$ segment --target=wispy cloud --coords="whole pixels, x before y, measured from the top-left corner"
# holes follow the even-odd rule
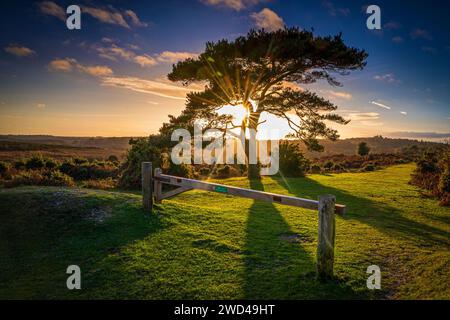
[[[196,91],[195,89],[188,87],[179,86],[172,84],[159,81],[143,79],[136,77],[126,76],[124,77],[105,77],[101,79],[101,84],[105,86],[110,86],[128,89],[137,92],[143,93],[150,94],[163,97],[168,98],[180,100],[185,100],[186,94],[192,91]]]
[[[434,47],[424,46],[422,46],[421,49],[422,51],[427,53],[434,54],[438,53],[438,49]]]
[[[376,75],[372,78],[379,81],[384,81],[390,83],[400,83],[401,81],[396,79],[394,74],[390,73],[386,73],[388,74],[378,75]]]
[[[94,49],[98,52],[100,57],[115,61],[119,58],[131,62],[138,64],[143,67],[150,67],[158,64],[159,63],[172,63],[189,58],[194,58],[198,56],[198,54],[189,52],[178,52],[166,51],[152,56],[147,54],[138,54],[133,51],[119,46],[113,43],[110,47],[94,46]]]
[[[384,29],[393,30],[401,28],[401,27],[400,23],[394,21],[390,21],[383,25],[383,27]]]
[[[263,8],[259,13],[255,12],[250,15],[250,17],[254,20],[255,24],[258,28],[263,28],[268,31],[275,31],[284,27],[284,20],[273,11],[267,8]]]
[[[74,59],[67,58],[63,59],[55,59],[50,62],[47,68],[51,71],[70,72],[73,70],[74,65],[76,65],[76,60]]]
[[[63,21],[67,20],[66,19],[66,13],[63,8],[54,2],[50,1],[43,1],[38,4],[38,6],[41,12],[47,15],[49,15],[54,16]]]
[[[131,10],[120,11],[111,6],[99,8],[100,7],[96,7],[82,6],[82,12],[86,13],[96,19],[103,23],[117,25],[128,29],[132,29],[130,25],[138,27],[145,27],[149,24],[142,22],[135,12]],[[127,22],[126,18],[129,20],[130,24]]]
[[[143,67],[148,67],[156,65],[157,61],[152,57],[148,55],[144,54],[143,55],[139,55],[132,51],[125,48],[120,47],[114,44],[110,45],[112,46],[106,47],[102,47],[94,46],[94,49],[98,52],[100,57],[115,61],[119,58],[135,63]]]
[[[373,101],[372,101],[369,103],[376,105],[385,109],[386,109],[390,110],[391,108],[391,107],[386,105],[379,102]]]
[[[61,72],[71,72],[75,70],[75,69],[81,72],[92,76],[97,77],[111,76],[113,73],[112,69],[107,66],[97,65],[84,65],[77,62],[77,60],[70,58],[66,58],[64,59],[56,59],[51,61],[48,66],[48,71]]]
[[[397,44],[400,43],[404,42],[404,39],[400,36],[396,36],[392,38],[392,42],[397,43]]]
[[[44,103],[37,103],[36,106],[38,109],[42,109],[46,108],[46,104]]]
[[[400,111],[400,115],[401,114],[406,116],[408,113],[404,111]]]
[[[350,9],[346,8],[340,8],[335,6],[333,2],[327,0],[323,0],[325,1],[322,1],[322,6],[326,8],[328,12],[331,16],[335,16],[339,15],[348,16],[350,13]]]
[[[327,93],[332,96],[343,99],[350,100],[352,99],[352,94],[351,94],[347,92],[338,91],[330,90],[326,90],[325,93]]]
[[[433,39],[431,35],[427,30],[419,28],[416,28],[411,31],[410,35],[412,39],[420,39],[431,40]]]
[[[123,13],[130,18],[131,22],[134,26],[141,27],[146,27],[149,25],[146,23],[141,21],[135,12],[131,10],[127,10]]]
[[[29,57],[35,55],[36,53],[35,51],[27,47],[16,44],[10,44],[10,45],[4,48],[4,50],[8,53],[9,53],[18,57]]]
[[[361,112],[351,111],[343,112],[341,111],[345,117],[353,121],[363,121],[378,120],[380,115],[378,114],[380,113],[372,112]]]
[[[189,52],[179,52],[165,51],[157,55],[156,59],[161,62],[168,63],[175,63],[181,60],[184,60],[190,58],[195,58],[199,55],[198,54]]]
[[[201,0],[202,3],[212,6],[217,6],[230,8],[234,10],[239,11],[248,7],[258,4],[260,2],[264,2],[260,0]]]

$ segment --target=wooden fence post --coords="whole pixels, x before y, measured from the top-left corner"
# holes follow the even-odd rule
[[[332,195],[323,195],[319,197],[319,203],[318,207],[319,215],[318,236],[317,259],[317,278],[322,279],[333,278],[334,251],[335,235],[335,206],[336,198]]]
[[[155,179],[154,180],[154,187],[155,203],[160,204],[162,199],[162,184],[159,180]],[[159,178],[162,172],[162,171],[160,168],[156,168],[155,171],[154,176]]]
[[[150,162],[142,162],[141,166],[142,184],[142,188],[143,206],[145,210],[149,213],[153,212],[152,211],[153,201],[152,187],[153,189],[152,182],[152,163]]]

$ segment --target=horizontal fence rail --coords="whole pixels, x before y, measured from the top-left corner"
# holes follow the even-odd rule
[[[188,188],[188,190],[195,189],[209,191],[252,199],[277,203],[314,210],[318,210],[319,206],[319,201],[284,195],[255,190],[236,187],[213,183],[163,174],[155,173],[154,180],[160,181],[161,183],[176,186]],[[339,215],[345,215],[345,205],[335,204],[335,213]],[[164,195],[161,200],[165,198]]]

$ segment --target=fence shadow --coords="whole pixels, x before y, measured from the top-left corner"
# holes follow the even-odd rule
[[[347,205],[346,211],[345,220],[356,220],[371,226],[381,232],[389,235],[407,239],[415,238],[425,245],[437,245],[450,246],[450,233],[440,229],[415,221],[404,216],[400,210],[387,204],[381,203],[362,197],[358,197],[347,192],[336,188],[323,185],[309,178],[296,179],[295,183],[289,184],[289,179],[285,180],[280,177],[271,177],[271,179],[295,196],[317,200],[318,195],[323,194],[334,194],[338,203]]]
[[[313,239],[301,234],[295,234],[280,213],[273,204],[255,200],[249,210],[246,228],[246,242],[244,252],[245,258],[245,277],[244,290],[246,299],[308,299],[331,298],[338,299],[361,298],[349,287],[338,281],[318,282],[315,276],[315,262],[313,257],[304,249],[303,245],[306,241],[316,243],[318,239]],[[250,180],[250,188],[263,191],[264,187],[260,180]]]

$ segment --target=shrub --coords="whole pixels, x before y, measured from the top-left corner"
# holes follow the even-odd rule
[[[209,167],[204,167],[199,170],[200,174],[200,175],[204,176],[208,176],[211,172],[211,171]]]
[[[182,164],[178,165],[171,165],[167,172],[171,175],[188,178],[193,178],[195,177],[194,170],[192,165]]]
[[[334,162],[330,161],[329,161],[325,163],[324,166],[325,169],[330,170],[334,167]]]
[[[50,169],[50,170],[54,169],[58,166],[57,162],[52,159],[46,159],[45,163],[45,167],[46,169]]]
[[[365,156],[369,154],[370,150],[366,142],[361,142],[360,144],[359,142],[357,153],[361,156]]]
[[[375,170],[375,166],[372,164],[367,164],[363,169],[363,171],[370,172]]]
[[[228,178],[230,175],[230,166],[228,165],[226,165],[222,167],[217,169],[217,174],[218,178]]]
[[[450,193],[450,172],[449,168],[446,168],[440,176],[439,181],[439,186],[438,186],[440,194],[441,193]]]
[[[279,146],[279,170],[286,176],[293,176],[295,177],[304,176],[305,172],[309,169],[310,161],[306,159],[296,145],[288,141],[282,141]]]
[[[72,161],[68,160],[69,161],[64,161],[59,167],[59,171],[68,175],[70,175],[74,169],[75,167],[75,166]]]
[[[25,166],[25,161],[22,160],[18,160],[14,162],[14,168],[17,170],[21,170],[25,169],[26,165]]]
[[[74,164],[77,165],[82,165],[90,162],[87,159],[83,158],[74,158],[73,161]]]
[[[45,162],[42,156],[43,155],[38,154],[37,155],[33,155],[30,159],[27,160],[25,165],[27,169],[32,170],[42,169],[45,165]]]
[[[337,172],[341,172],[345,170],[343,166],[337,163],[335,165],[334,163],[333,170],[333,171]]]
[[[121,168],[119,183],[120,186],[124,188],[138,188],[141,184],[141,163],[147,161],[153,162],[153,168],[159,167],[166,171],[170,167],[170,163],[168,157],[168,149],[165,147],[169,145],[166,138],[160,135],[152,135],[147,138],[131,139],[130,142],[131,147],[127,153],[126,159]],[[170,142],[170,135],[169,140]]]
[[[9,165],[6,163],[2,161],[0,161],[0,176],[2,176],[7,173],[9,169]]]
[[[4,187],[14,187],[22,185],[47,186],[75,186],[73,179],[69,176],[58,171],[51,171],[44,173],[37,171],[25,171],[27,172],[22,172],[17,175],[13,176],[11,180],[5,182]]]
[[[317,174],[321,172],[321,167],[319,165],[315,164],[311,166],[310,169],[311,173]]]
[[[107,160],[111,162],[113,162],[118,163],[119,161],[118,157],[115,155],[110,155]]]

